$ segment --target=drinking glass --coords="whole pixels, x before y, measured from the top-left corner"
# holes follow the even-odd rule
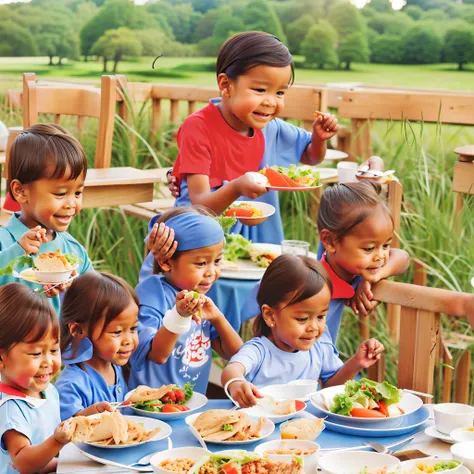
[[[308,256],[310,244],[308,242],[297,240],[283,240],[281,243],[281,248],[282,254],[288,254],[295,255]]]

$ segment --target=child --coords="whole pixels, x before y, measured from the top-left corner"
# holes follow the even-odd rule
[[[222,229],[215,219],[202,209],[188,208],[175,208],[159,217],[173,231],[177,242],[177,250],[171,258],[161,256],[156,263],[162,273],[149,276],[137,286],[136,290],[140,300],[140,346],[131,359],[132,370],[129,383],[132,388],[142,384],[157,387],[165,384],[174,383],[182,386],[187,382],[194,384],[195,391],[206,393],[211,365],[211,348],[215,349],[222,357],[228,359],[242,346],[242,341],[238,335],[210,298],[205,296],[220,275],[220,265],[224,244],[224,235]]]
[[[57,390],[50,382],[60,369],[61,361],[59,346],[59,323],[52,307],[46,300],[26,286],[18,283],[11,283],[0,288],[0,369],[1,381],[4,386],[0,394],[0,470],[1,474],[48,472],[57,470],[55,457],[71,438],[68,423],[60,423],[59,400]]]
[[[281,255],[270,264],[262,279],[257,298],[261,312],[255,321],[254,332],[256,337],[244,344],[223,371],[222,382],[233,398],[242,407],[249,407],[255,405],[260,394],[256,387],[302,379],[322,380],[324,387],[339,385],[354,377],[360,370],[371,366],[378,360],[384,349],[383,345],[374,339],[363,342],[359,347],[356,354],[343,365],[329,337],[325,337],[326,319],[332,292],[332,285],[328,274],[321,263],[308,257]]]
[[[61,409],[61,416],[63,420],[76,415],[87,415],[114,410],[109,402],[122,402],[127,392],[127,385],[122,374],[122,368],[128,361],[138,345],[138,299],[133,289],[123,280],[108,273],[90,272],[79,277],[74,281],[64,297],[61,324],[61,347],[65,366],[56,383],[56,387],[60,393]]]
[[[21,205],[21,213],[13,214],[6,226],[0,229],[0,268],[7,266],[15,257],[53,251],[60,249],[61,253],[75,255],[81,259],[77,272],[82,273],[92,269],[91,263],[84,248],[70,235],[66,232],[72,220],[82,208],[82,196],[87,169],[87,161],[83,150],[78,141],[63,128],[54,124],[37,124],[20,133],[13,142],[10,153],[9,166],[9,189],[13,198]],[[48,291],[48,284],[45,289],[57,314],[60,310],[59,293],[65,290],[68,285],[62,285]],[[17,280],[12,276],[1,276],[0,286]],[[36,284],[23,281],[30,287],[37,288]]]
[[[323,160],[326,152],[326,141],[337,133],[338,121],[333,115],[326,113],[316,119],[311,133],[277,118],[283,113],[286,91],[294,79],[294,63],[288,48],[273,35],[256,30],[235,34],[223,44],[218,55],[216,69],[217,81],[221,97],[214,99],[204,108],[189,116],[180,127],[177,137],[179,152],[173,171],[180,184],[180,194],[175,205],[203,205],[217,214],[221,213],[233,202],[241,197],[267,202],[275,207],[276,213],[260,225],[250,227],[237,223],[232,232],[239,233],[252,241],[278,244],[284,239],[277,192],[268,190],[244,173],[275,165],[287,166],[300,162],[314,166]],[[148,256],[141,274],[151,274],[152,257]]]

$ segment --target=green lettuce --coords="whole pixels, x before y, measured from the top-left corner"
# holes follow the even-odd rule
[[[215,219],[221,226],[225,234],[227,234],[235,223],[237,222],[237,219],[231,216],[220,215],[222,216],[215,217]]]
[[[233,431],[233,426],[230,424],[225,424],[222,426],[222,430],[225,431]]]
[[[334,397],[332,406],[330,408],[330,412],[341,415],[350,416],[350,412],[352,411],[353,407],[353,401],[351,397],[345,394],[338,394]]]
[[[271,167],[273,169],[278,172],[287,176],[293,180],[297,178],[308,176],[314,179],[308,182],[307,186],[318,186],[320,183],[320,172],[315,168],[304,166],[298,166],[292,163],[288,169],[284,167],[275,165]]]
[[[34,260],[32,256],[28,255],[23,255],[15,258],[8,263],[5,267],[0,269],[0,276],[8,276],[12,274],[16,267],[22,267],[26,266],[33,267],[34,265]]]
[[[161,412],[162,410],[163,403],[159,400],[149,400],[147,401],[134,403],[132,407],[139,409],[152,412]]]
[[[240,234],[226,234],[226,245],[224,251],[224,259],[234,262],[240,258],[245,259],[249,259],[249,250],[252,242],[246,239]]]
[[[190,382],[186,382],[184,386],[183,387],[183,391],[185,394],[185,402],[188,402],[191,397],[192,397],[193,393],[193,389],[195,385],[196,384],[191,384]]]

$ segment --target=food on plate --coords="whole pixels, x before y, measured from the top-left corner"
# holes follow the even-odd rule
[[[255,218],[263,216],[263,211],[252,205],[246,202],[242,203],[237,202],[233,204],[224,212],[225,216],[228,216],[240,218]]]
[[[266,419],[261,417],[257,422],[250,419],[247,414],[242,411],[217,409],[202,412],[194,421],[193,425],[199,433],[205,440],[212,441],[245,441],[260,438],[260,431]]]
[[[77,443],[93,443],[107,446],[108,445],[135,444],[148,441],[159,432],[160,428],[156,428],[150,431],[145,430],[142,424],[127,419],[117,410],[112,412],[105,412],[99,415],[85,416],[80,416],[72,418],[69,422],[72,433],[72,442]]]
[[[188,381],[182,388],[174,384],[164,385],[158,389],[154,389],[143,385],[136,388],[126,400],[132,402],[134,408],[152,412],[165,413],[171,413],[185,411],[190,409],[184,404],[189,401],[193,394],[193,387],[195,386]]]
[[[345,383],[344,392],[336,395],[332,401],[328,406],[331,413],[347,416],[366,418],[383,418],[402,415],[404,412],[398,405],[402,397],[402,391],[385,381],[380,383],[364,378],[358,380],[351,380]]]
[[[236,450],[229,450],[212,454],[205,456],[195,463],[189,474],[304,474],[301,458],[296,457],[290,462],[274,462],[270,461],[264,456],[251,452]]]
[[[266,167],[258,172],[262,174],[267,178],[270,185],[277,187],[314,187],[320,185],[320,176],[319,171],[310,167],[297,166],[292,164],[289,168],[278,166]]]
[[[281,426],[280,433],[282,439],[295,439],[314,440],[321,432],[324,426],[324,420],[319,418],[313,418],[309,419],[305,418],[298,418],[287,422]]]
[[[288,455],[305,456],[314,454],[318,452],[318,448],[300,447],[285,447],[282,441],[282,447],[278,449],[274,449],[265,451],[265,454]]]
[[[165,460],[160,463],[160,467],[165,470],[182,474],[185,474],[194,466],[195,462],[194,460],[187,458],[179,458],[174,460],[168,459]]]
[[[366,467],[360,471],[359,472],[358,474],[388,474],[388,470],[387,467],[385,467],[377,469],[370,469],[367,467]]]
[[[281,254],[272,250],[254,246],[250,246],[248,251],[248,255],[253,262],[257,263],[261,267],[266,268]]]
[[[234,262],[240,259],[248,259],[250,247],[252,243],[250,240],[246,239],[240,234],[225,234],[226,244],[224,250],[224,259],[227,261]]]
[[[263,408],[263,409],[276,415],[283,415],[281,416],[292,414],[297,412],[296,405],[296,400],[292,399],[277,401],[272,397],[267,395],[263,398],[258,400],[257,405]]]
[[[434,464],[429,464],[422,461],[416,463],[414,469],[411,470],[410,473],[403,473],[406,474],[423,473],[430,474],[438,472],[441,472],[457,468],[461,463],[457,460],[453,460],[448,462],[445,461]]]

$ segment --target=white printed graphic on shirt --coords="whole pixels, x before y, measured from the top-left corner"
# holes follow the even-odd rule
[[[184,345],[178,343],[173,352],[174,357],[178,359],[181,358],[183,365],[179,372],[187,375],[188,369],[201,367],[206,364],[209,360],[208,352],[211,346],[211,338],[205,335],[202,328],[197,328],[191,335],[190,337],[186,338]]]

